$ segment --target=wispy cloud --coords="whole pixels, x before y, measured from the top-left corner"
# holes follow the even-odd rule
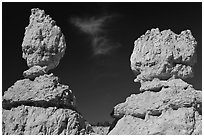
[[[79,18],[72,18],[71,22],[76,26],[82,31],[85,33],[89,34],[90,35],[98,35],[100,33],[104,32],[103,28],[101,27],[103,27],[105,22],[112,17],[110,16],[103,16],[105,17],[97,18],[93,17],[89,18],[83,18],[85,19]]]
[[[108,31],[105,29],[106,23],[112,19],[113,19],[113,16],[104,16],[100,17],[97,18],[95,17],[85,18],[73,18],[71,19],[71,23],[75,25],[79,30],[88,35],[91,40],[91,44],[93,51],[93,55],[103,55],[110,54],[113,49],[115,49],[121,45],[117,43],[116,43],[109,39],[107,35]]]

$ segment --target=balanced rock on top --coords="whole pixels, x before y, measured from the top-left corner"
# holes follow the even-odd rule
[[[29,69],[23,72],[25,79],[19,80],[12,85],[8,90],[3,93],[2,102],[2,134],[6,135],[77,135],[92,134],[93,130],[90,124],[84,119],[82,115],[78,112],[76,104],[76,99],[73,93],[70,89],[68,85],[64,85],[60,83],[59,78],[53,74],[47,74],[50,69],[54,69],[58,65],[60,60],[63,56],[65,52],[66,46],[65,39],[59,27],[56,26],[54,21],[42,10],[37,8],[31,10],[30,23],[26,29],[25,35],[22,46],[23,52],[23,58],[26,59]]]
[[[143,35],[135,41],[134,49],[130,59],[131,63],[131,68],[137,77],[135,80],[137,82],[151,81],[155,78],[159,78],[161,80],[168,80],[171,76],[184,79],[193,76],[192,66],[196,63],[195,48],[197,43],[192,35],[190,30],[183,31],[178,35],[170,30],[165,30],[160,32],[158,28],[150,31],[149,30]]]
[[[61,31],[61,29],[57,26],[55,22],[50,16],[45,14],[44,10],[41,10],[37,8],[31,10],[31,12],[29,24],[26,28],[25,34],[22,45],[22,49],[23,53],[22,57],[27,61],[27,64],[30,69],[26,71],[22,74],[26,77],[33,79],[37,76],[47,73],[50,69],[54,69],[58,65],[60,60],[63,56],[65,52],[66,46],[65,38]]]

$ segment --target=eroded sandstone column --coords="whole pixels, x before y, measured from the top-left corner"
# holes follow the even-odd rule
[[[195,51],[197,43],[190,30],[183,31],[178,35],[170,30],[165,30],[160,32],[158,28],[148,31],[134,42],[134,49],[130,59],[131,63],[131,68],[136,76],[135,82],[141,82],[140,94],[133,94],[125,100],[126,101],[115,106],[111,116],[118,120],[115,126],[110,132],[111,135],[117,134],[136,135],[140,134],[144,135],[167,134],[180,134],[185,135],[198,134],[202,134],[202,92],[194,89],[193,86],[183,81],[187,78],[193,77],[193,66],[196,61],[196,55]]]
[[[22,49],[23,53],[22,56],[26,61],[29,68],[26,72],[25,70],[23,74],[26,77],[34,79],[37,76],[42,75],[46,73],[50,70],[53,69],[58,66],[59,63],[65,52],[66,46],[65,38],[62,32],[61,31],[60,27],[57,26],[55,21],[48,15],[45,14],[44,10],[41,10],[37,8],[31,10],[30,21],[29,19],[29,24],[25,29],[25,34],[22,45]]]
[[[89,134],[93,132],[91,125],[86,121],[78,111],[76,105],[76,99],[73,93],[70,89],[68,85],[60,84],[59,78],[52,74],[48,74],[48,70],[56,68],[59,63],[65,52],[66,47],[65,38],[60,29],[56,24],[54,20],[42,10],[36,8],[31,10],[31,13],[29,25],[26,28],[25,34],[22,45],[23,57],[27,62],[29,69],[23,72],[25,79],[19,80],[12,86],[8,90],[4,92],[2,106],[3,107],[2,114],[2,134],[7,135],[79,135]]]

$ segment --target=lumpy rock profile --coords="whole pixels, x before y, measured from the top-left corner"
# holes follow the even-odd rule
[[[70,89],[68,85],[61,84],[58,77],[54,76],[54,74],[48,74],[48,71],[55,68],[59,63],[65,52],[66,47],[65,38],[62,33],[60,29],[52,19],[42,10],[37,8],[31,10],[30,22],[26,30],[25,35],[22,46],[23,54],[23,58],[26,59],[29,69],[23,72],[25,79],[19,80],[12,86],[8,90],[4,92],[2,106],[3,107],[2,114],[2,134],[7,135],[70,135],[89,134],[93,133],[91,125],[84,119],[82,115],[78,112],[76,104],[76,99],[73,93]]]
[[[41,75],[47,72],[51,69],[54,69],[58,65],[60,60],[63,56],[65,52],[66,47],[65,38],[61,31],[61,29],[57,26],[55,22],[50,16],[45,14],[44,10],[41,10],[36,8],[31,10],[31,14],[29,24],[26,28],[24,39],[22,45],[23,57],[27,62],[27,64],[30,69],[24,72],[24,76],[30,78]]]
[[[184,80],[193,76],[193,66],[196,61],[196,55],[195,51],[197,43],[192,35],[190,30],[183,31],[178,35],[169,30],[165,30],[161,32],[157,29],[153,29],[148,31],[135,41],[134,49],[130,59],[131,63],[131,68],[136,76],[135,82],[141,82],[140,93],[138,94],[133,94],[125,100],[126,101],[115,106],[111,115],[115,120],[112,125],[109,134],[112,135],[183,135],[202,135],[202,92],[194,89],[192,85],[188,84]]]
[[[157,29],[153,29],[147,32],[135,41],[135,44],[133,52],[131,56],[131,67],[133,71],[137,75],[136,82],[138,81],[142,83],[144,81],[149,81],[155,78],[163,79],[166,80],[172,77],[184,79],[194,76],[193,75],[192,67],[195,63],[196,59],[195,48],[197,43],[192,35],[190,30],[183,31],[178,35],[170,30],[165,30],[161,32]]]

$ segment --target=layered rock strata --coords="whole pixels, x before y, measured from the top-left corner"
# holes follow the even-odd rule
[[[197,43],[192,35],[190,30],[182,31],[180,35],[175,34],[170,30],[165,30],[161,32],[157,29],[153,29],[147,32],[135,41],[135,44],[133,52],[131,56],[131,67],[136,76],[135,82],[141,82],[140,93],[138,94],[133,94],[125,100],[126,101],[115,106],[111,115],[112,117],[116,119],[109,133],[111,135],[118,135],[122,134],[131,135],[168,135],[172,134],[177,135],[193,135],[202,134],[202,92],[194,89],[193,86],[185,82],[184,79],[189,78],[193,76],[193,68],[192,68],[196,61],[196,56],[195,49]]]
[[[67,85],[60,84],[59,78],[52,74],[47,74],[48,70],[55,68],[58,64],[65,51],[66,45],[64,37],[59,27],[55,25],[55,21],[53,21],[49,15],[46,15],[44,11],[39,9],[32,9],[30,19],[30,23],[26,29],[24,40],[22,45],[23,55],[27,62],[29,69],[23,73],[26,79],[19,80],[12,86],[8,90],[4,92],[2,106],[3,107],[2,114],[2,134],[7,135],[71,135],[69,134],[78,135],[90,134],[94,131],[91,126],[82,116],[78,111],[76,105],[76,99],[73,93]]]

